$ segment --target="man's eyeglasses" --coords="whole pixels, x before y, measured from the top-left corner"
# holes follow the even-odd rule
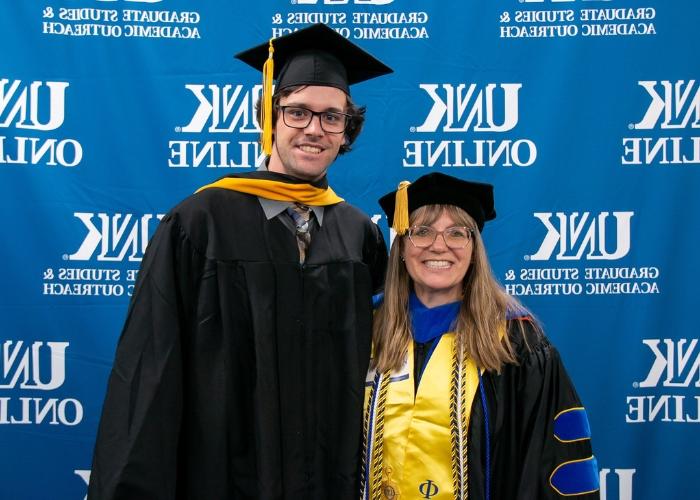
[[[408,229],[408,235],[409,239],[414,246],[418,248],[426,248],[432,245],[435,241],[438,235],[442,235],[445,242],[446,246],[452,249],[460,249],[466,247],[473,236],[473,229],[460,226],[455,226],[449,227],[442,231],[438,231],[431,227],[427,226],[414,226]]]
[[[303,129],[309,126],[314,116],[319,116],[321,127],[324,132],[333,134],[344,133],[351,115],[345,113],[328,111],[313,111],[303,107],[295,106],[277,106],[282,112],[284,123],[291,128]]]

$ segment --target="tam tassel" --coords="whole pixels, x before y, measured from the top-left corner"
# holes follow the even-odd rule
[[[407,181],[400,182],[396,193],[395,202],[395,207],[393,224],[393,228],[398,235],[404,235],[409,227],[408,200],[408,195],[407,188],[411,183]]]
[[[262,144],[262,148],[265,155],[270,156],[272,151],[272,90],[274,70],[274,62],[273,57],[274,51],[272,39],[269,40],[269,56],[263,66],[262,113],[261,112]]]

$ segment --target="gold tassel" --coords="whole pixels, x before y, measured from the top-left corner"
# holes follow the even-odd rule
[[[395,207],[393,224],[393,228],[398,235],[404,235],[409,228],[408,197],[407,188],[411,183],[407,181],[400,182],[396,193],[395,202]]]
[[[274,66],[273,55],[274,51],[272,39],[269,40],[269,56],[263,67],[263,80],[262,99],[263,103],[261,116],[262,140],[262,148],[266,156],[270,156],[272,151],[272,89],[274,70]]]

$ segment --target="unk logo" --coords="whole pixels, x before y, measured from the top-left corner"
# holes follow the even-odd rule
[[[631,231],[631,222],[634,212],[613,212],[611,218],[609,212],[602,212],[595,216],[589,212],[555,213],[548,212],[532,214],[545,226],[547,232],[537,252],[529,256],[524,256],[526,260],[540,261],[549,260],[554,254],[556,260],[579,260],[584,257],[588,260],[615,260],[620,259],[627,255],[630,249]],[[614,231],[616,243],[612,249],[608,243],[608,236]]]
[[[638,388],[658,387],[660,383],[663,387],[688,387],[692,384],[696,387],[700,387],[700,349],[698,349],[698,339],[681,339],[676,341],[669,339],[645,339],[641,341],[653,352],[654,360],[646,378],[638,384]]]
[[[387,5],[393,3],[394,0],[352,0],[352,2],[348,0],[292,0],[292,4],[305,5],[316,5],[319,3],[326,5],[346,5],[350,3],[361,5]]]
[[[11,81],[5,78],[0,78],[0,127],[6,128],[12,125],[17,128],[44,131],[55,130],[63,124],[65,116],[65,89],[70,85],[66,82],[48,82],[34,81],[27,85],[18,80]]]
[[[640,122],[629,126],[635,129],[652,129],[658,126],[662,129],[696,128],[700,128],[700,84],[694,80],[679,80],[675,82],[665,80],[660,82],[654,81],[638,81],[639,85],[647,91],[651,100],[645,114]]]
[[[188,84],[184,86],[194,95],[199,104],[190,121],[186,126],[176,128],[176,132],[190,132],[199,133],[205,131],[216,133],[230,133],[236,130],[241,133],[259,133],[260,130],[257,123],[255,105],[262,89],[262,85],[255,85],[252,90],[246,91],[243,85],[232,85],[228,84],[223,86],[215,85]]]
[[[471,130],[478,132],[505,132],[514,128],[518,122],[518,94],[522,84],[518,83],[500,84],[489,83],[483,89],[473,83],[468,85],[462,83],[456,86],[449,84],[420,84],[419,87],[426,92],[432,101],[432,106],[423,124],[412,130],[418,132],[435,132],[441,127],[443,132],[465,132]]]
[[[24,341],[16,341],[6,340],[2,345],[2,379],[0,379],[0,389],[12,389],[18,386],[23,389],[33,389],[47,391],[53,390],[62,386],[65,380],[65,352],[69,342],[48,342],[36,341],[26,346]]]
[[[97,254],[97,261],[123,261],[128,255],[128,260],[134,262],[142,261],[150,236],[158,222],[163,218],[164,214],[146,214],[139,217],[132,214],[82,213],[77,212],[73,215],[80,220],[88,231],[82,243],[76,252],[63,258],[72,261],[89,261]]]
[[[599,471],[600,489],[600,500],[633,500],[633,479],[636,469],[615,469],[612,472],[609,468],[604,468]],[[616,495],[614,486],[617,481],[617,493]],[[609,480],[612,475],[613,479]]]

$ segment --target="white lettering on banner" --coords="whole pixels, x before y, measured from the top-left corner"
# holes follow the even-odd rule
[[[623,154],[620,156],[622,165],[679,165],[700,164],[700,136],[689,136],[691,130],[700,128],[700,82],[690,80],[665,81],[648,80],[636,82],[646,91],[651,100],[640,122],[628,124],[631,131],[644,130],[679,130],[673,136],[637,137],[622,137]]]
[[[198,28],[186,26],[181,27],[175,26],[109,25],[90,23],[70,24],[58,22],[43,22],[43,33],[51,35],[76,36],[81,37],[126,38],[159,38],[182,39],[197,39],[201,38]]]
[[[69,82],[33,81],[27,85],[18,80],[10,80],[6,78],[0,78],[0,128],[15,128],[43,132],[56,130],[63,125],[65,118],[65,95]],[[76,167],[81,161],[83,156],[82,145],[75,139],[67,139],[14,136],[0,136],[0,164],[33,165],[43,164],[50,166]]]
[[[129,296],[131,296],[133,289],[119,284],[91,283],[77,283],[73,284],[65,283],[44,283],[42,291],[43,295],[74,296],[101,296],[108,297],[112,296],[116,297],[123,296],[126,291]]]
[[[258,141],[241,141],[234,143],[227,141],[169,141],[170,156],[168,162],[168,167],[175,168],[198,167],[202,165],[208,168],[252,168],[261,166],[266,157]]]
[[[202,17],[197,11],[175,11],[147,9],[141,6],[124,4],[128,8],[114,9],[87,7],[70,8],[66,7],[55,8],[48,6],[42,10],[41,32],[45,35],[52,35],[76,37],[133,38],[201,39],[198,25]],[[160,0],[124,0],[124,2],[150,4],[159,3]],[[112,0],[98,0],[106,3]]]
[[[622,266],[608,265],[604,261],[618,261],[628,256],[632,247],[631,236],[631,222],[634,212],[628,211],[598,212],[541,212],[532,214],[545,226],[547,232],[535,254],[526,254],[523,259],[531,265],[520,269],[507,269],[502,278],[503,285],[507,293],[514,296],[564,296],[656,295],[661,293],[659,285],[662,273],[657,265]],[[592,265],[578,268],[578,261],[589,261]],[[566,262],[565,267],[556,267],[556,261]],[[537,267],[542,261],[549,267]],[[615,239],[614,245],[607,240],[611,237]]]
[[[640,20],[651,20],[655,18],[656,13],[653,8],[639,8],[635,9],[584,9],[579,12],[578,19],[588,22],[595,21],[617,21]],[[524,24],[539,23],[556,23],[571,22],[577,19],[574,10],[528,10],[524,11],[516,11],[514,17],[515,22]],[[608,24],[606,25],[582,25],[585,26],[626,26],[623,24]]]
[[[58,425],[75,426],[82,422],[83,416],[83,406],[77,399],[71,398],[64,399],[52,398],[45,399],[39,398],[20,397],[15,400],[8,397],[0,397],[0,425],[17,424],[26,425],[33,424],[37,425],[45,422],[51,425]]]
[[[416,132],[436,132],[441,124],[443,132],[465,132],[471,130],[478,132],[505,132],[513,129],[518,124],[518,91],[523,85],[519,83],[500,84],[488,83],[484,89],[477,89],[477,85],[473,83],[468,86],[461,82],[456,88],[451,84],[420,84],[419,87],[426,92],[433,101],[433,105],[423,124],[416,128]],[[494,91],[497,87],[503,91],[503,119],[500,125],[496,123],[495,112]]]
[[[43,295],[52,296],[109,297],[120,297],[124,295],[131,296],[134,290],[137,273],[137,269],[128,269],[124,274],[118,269],[84,268],[60,268],[56,271],[52,268],[46,268],[43,273]]]
[[[403,167],[432,167],[438,164],[444,167],[492,167],[496,165],[507,167],[515,166],[520,167],[527,167],[533,164],[537,156],[537,147],[533,141],[526,139],[521,139],[514,141],[507,139],[498,141],[494,140],[475,140],[468,142],[460,140],[452,141],[448,140],[438,141],[404,141],[404,155]]]
[[[393,24],[397,25],[416,24],[427,24],[429,17],[427,12],[368,12],[352,12],[351,17],[353,24],[363,24],[382,25]],[[345,17],[339,17],[333,19],[337,19],[343,24]],[[293,19],[299,19],[300,15],[298,13]],[[329,13],[325,15],[333,15],[333,13]],[[291,21],[291,17],[288,17],[288,21]],[[344,13],[337,13],[344,16]],[[301,16],[306,17],[302,14]]]
[[[2,346],[2,371],[3,383],[0,383],[0,389],[11,389],[17,387],[17,382],[21,380],[18,388],[25,389],[33,389],[47,391],[53,390],[62,386],[65,380],[65,352],[69,342],[45,342],[50,352],[46,354],[46,349],[42,349],[44,342],[36,341],[26,347],[24,341],[16,341],[6,340]],[[50,377],[48,381],[42,381],[41,370],[41,364],[42,352],[50,367]]]
[[[528,258],[533,261],[549,260],[557,249],[556,260],[580,260],[587,249],[586,260],[618,260],[627,255],[630,249],[631,227],[630,221],[635,212],[613,212],[612,214],[616,222],[616,246],[612,253],[608,251],[606,240],[606,226],[610,212],[601,212],[596,216],[588,212],[567,214],[562,212],[553,213],[549,212],[532,214],[544,224],[547,232],[538,251]],[[553,214],[558,220],[558,226],[554,225],[551,221]]]
[[[611,471],[610,469],[605,468],[600,470],[599,474],[600,484],[600,500],[633,500],[633,477],[637,469],[614,469],[614,473],[617,477],[619,486],[618,491],[618,495],[615,497],[608,497],[608,477]]]
[[[692,339],[686,349],[687,339],[675,341],[671,339],[663,339],[664,350],[660,349],[661,339],[646,339],[641,341],[650,348],[655,357],[654,362],[645,380],[639,383],[639,388],[657,387],[665,372],[665,376],[662,387],[689,387],[693,379],[695,379],[694,387],[700,387],[700,349],[696,349],[698,345],[698,339]]]
[[[195,96],[199,104],[188,125],[175,127],[177,133],[229,133],[260,134],[260,129],[257,122],[255,106],[262,89],[262,85],[256,85],[247,91],[243,85],[188,84],[184,87]],[[223,141],[173,140],[168,142],[169,153],[168,168],[195,168],[201,166],[209,168],[254,168],[260,166],[266,157],[257,140],[239,141]]]
[[[289,12],[286,17],[286,22],[291,25],[303,25],[321,23],[330,25],[333,24],[345,24],[347,19],[347,14],[344,12]],[[288,29],[288,33],[294,30]]]
[[[648,137],[638,138],[622,138],[623,152],[621,159],[622,165],[648,165],[656,163],[663,165],[700,164],[700,137],[682,137],[668,137],[652,138]]]
[[[79,220],[87,232],[76,252],[62,255],[63,261],[78,262],[140,262],[143,258],[150,238],[164,214],[136,214],[76,212],[72,215]],[[46,296],[65,297],[93,297],[97,299],[128,297],[133,296],[138,269],[127,269],[92,267],[80,267],[80,263],[67,267],[46,267],[42,273],[41,293]]]
[[[649,93],[651,101],[642,120],[634,125],[634,129],[652,129],[658,126],[662,129],[672,129],[687,128],[690,124],[690,128],[700,128],[700,85],[694,80],[685,81],[680,80],[673,83],[667,80],[659,81],[641,81],[637,82]]]
[[[501,11],[498,20],[498,29],[501,38],[554,38],[575,37],[592,38],[590,37],[645,36],[656,35],[656,28],[653,21],[656,17],[656,9],[651,7],[621,8],[595,8],[587,3],[606,0],[581,0],[576,4],[571,0],[548,0],[545,5],[545,0],[519,0],[519,4],[525,4],[528,10]],[[554,9],[556,3],[567,3],[569,8]]]
[[[638,8],[620,8],[614,9],[606,8],[596,9],[582,9],[579,14],[579,18],[583,21],[619,21],[642,20],[652,20],[656,18],[656,9],[649,7],[640,7]],[[609,24],[605,25],[595,25],[599,27],[606,26],[634,26],[634,24],[630,25],[618,24]]]
[[[34,81],[28,87],[18,80],[11,81],[4,77],[0,81],[0,126],[5,128],[14,125],[15,128],[45,131],[58,129],[63,123],[65,115],[65,89],[70,85],[66,82],[48,82]],[[40,109],[49,110],[48,117],[42,124],[39,118]],[[48,89],[48,96],[41,100],[42,96],[46,96],[46,91],[41,89]]]
[[[643,423],[656,421],[678,423],[700,423],[700,396],[694,396],[687,397],[684,395],[663,395],[659,396],[650,395],[646,396],[629,396],[626,400],[628,412],[625,417],[626,423]]]
[[[127,9],[122,11],[122,20],[126,22],[152,23],[181,24],[198,24],[202,18],[198,12],[190,11],[161,11],[143,10]]]
[[[58,19],[65,21],[92,21],[115,22],[119,20],[119,11],[112,9],[82,8],[63,8],[63,7],[58,10]],[[51,18],[54,16],[44,16],[47,18]]]
[[[409,128],[412,133],[465,133],[469,132],[504,133],[513,130],[519,123],[519,93],[522,83],[489,83],[479,87],[476,83],[436,84],[431,83],[418,85],[431,99],[432,105],[421,125]],[[451,140],[407,140],[403,142],[404,154],[402,166],[408,168],[432,167],[438,165],[442,167],[492,167],[496,166],[511,167],[529,167],[535,163],[537,156],[537,146],[532,140],[519,138],[493,139]]]
[[[88,486],[91,473],[91,470],[73,470],[74,474],[80,477],[84,482],[86,486]],[[84,500],[87,500],[87,493],[84,498]]]
[[[334,30],[341,36],[349,39],[364,40],[401,40],[424,39],[430,38],[429,29],[429,14],[425,11],[410,12],[405,10],[389,11],[378,8],[373,10],[371,7],[390,5],[395,0],[294,0],[290,2],[300,8],[312,5],[317,6],[316,10],[311,12],[302,10],[287,12],[278,12],[272,15],[271,21],[271,35],[274,39],[294,32],[309,24],[324,23]],[[337,7],[351,5],[350,11],[338,11]],[[364,6],[363,10],[352,10],[356,6]],[[328,10],[335,7],[335,11]]]
[[[218,85],[188,84],[184,86],[197,98],[199,105],[190,122],[178,130],[185,133],[192,132],[198,133],[203,131],[208,123],[207,132],[230,133],[237,129],[238,133],[260,133],[256,118],[255,103],[262,90],[262,85],[256,85],[249,91],[244,91],[243,85],[237,85],[233,86],[229,84],[222,87]]]
[[[35,341],[30,345],[25,345],[25,341],[16,341],[6,340],[2,345],[2,381],[0,389],[12,389],[53,391],[64,385],[66,376],[65,355],[69,342],[51,342]],[[79,424],[83,417],[83,406],[77,399],[71,398],[66,399],[34,397],[0,397],[0,425],[22,425],[47,423],[51,425],[62,425],[73,426]],[[42,376],[42,367],[46,368],[48,364],[50,375],[48,381]]]
[[[700,397],[689,391],[689,387],[700,388],[700,351],[698,339],[643,339],[642,343],[652,351],[654,360],[645,379],[632,384],[635,389],[666,388],[679,388],[682,394],[660,394],[656,391],[651,394],[634,395],[626,397],[627,411],[624,421],[631,424],[647,423],[657,421],[675,423],[700,423]]]
[[[615,24],[584,24],[579,27],[573,24],[559,25],[531,26],[500,26],[500,38],[552,38],[575,37],[580,35],[584,37],[617,36],[642,35],[649,35],[656,34],[655,26],[651,23],[619,23]]]
[[[415,39],[428,39],[429,35],[426,27],[422,26],[415,26],[401,27],[397,26],[391,27],[357,26],[351,29],[346,27],[335,29],[339,34],[347,38],[352,38],[360,40],[392,40]],[[306,19],[343,18],[344,14],[324,13],[310,13],[306,14],[295,14],[295,19],[300,17]],[[276,38],[289,34],[298,29],[273,27],[271,37]],[[413,18],[426,13],[410,13]]]
[[[655,25],[652,23],[641,23],[631,23],[625,24],[621,23],[611,24],[585,24],[581,26],[581,35],[585,37],[604,36],[616,36],[639,35],[656,35]]]
[[[80,220],[87,229],[88,233],[77,251],[67,257],[67,260],[76,261],[86,261],[92,259],[99,247],[97,261],[123,261],[128,253],[128,260],[132,262],[141,261],[147,245],[152,227],[163,218],[164,214],[144,214],[140,218],[131,214],[83,213],[77,212],[73,215]],[[96,215],[99,222],[99,227],[92,221]]]
[[[82,145],[74,139],[67,139],[59,140],[54,138],[44,139],[33,137],[21,137],[17,136],[9,138],[12,142],[5,142],[8,138],[0,135],[0,164],[29,164],[36,165],[43,161],[48,166],[74,167],[81,162],[83,154]]]
[[[418,39],[429,38],[425,27],[401,27],[386,28],[380,27],[376,28],[366,27],[354,27],[352,33],[354,38],[361,40],[375,40],[379,39],[383,40],[396,39]]]
[[[549,283],[506,283],[504,287],[507,293],[514,296],[567,295],[641,295],[656,294],[660,293],[659,288],[657,283],[653,281],[644,281],[640,282],[626,281],[625,282],[581,283],[563,283],[559,282]]]

